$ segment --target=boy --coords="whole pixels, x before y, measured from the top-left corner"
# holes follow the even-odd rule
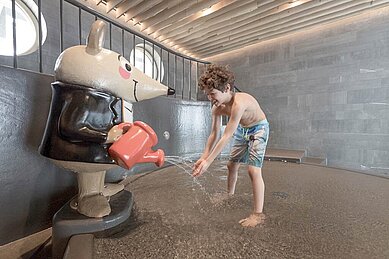
[[[252,182],[254,206],[252,215],[238,222],[245,227],[253,227],[263,222],[266,216],[262,213],[264,201],[264,183],[262,177],[261,169],[263,161],[269,133],[269,125],[263,112],[255,98],[246,93],[234,93],[232,90],[234,86],[234,77],[233,73],[223,66],[210,65],[205,73],[200,77],[199,84],[200,89],[206,93],[208,98],[213,103],[212,112],[212,130],[201,158],[195,163],[192,175],[197,177],[203,174],[233,136],[234,140],[228,164],[228,191],[229,195],[234,194],[237,178],[239,163],[244,163],[248,164],[248,172]],[[218,132],[220,131],[221,117],[223,115],[229,116],[229,120],[223,135],[216,144]]]

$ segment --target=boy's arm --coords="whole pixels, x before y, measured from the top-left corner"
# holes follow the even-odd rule
[[[207,141],[206,146],[202,155],[200,159],[207,159],[207,158],[209,155],[216,142],[220,129],[221,117],[220,115],[216,113],[216,107],[213,107],[212,112],[212,120],[211,131],[210,136],[209,136]]]
[[[209,166],[219,154],[228,142],[233,135],[233,134],[238,126],[241,118],[244,112],[244,108],[243,106],[238,104],[234,104],[231,111],[231,116],[228,122],[223,135],[218,142],[212,151],[206,159],[206,160],[202,161],[200,165],[196,168],[193,174],[193,176],[199,176],[204,173]]]
[[[216,142],[220,128],[221,119],[221,115],[217,114],[216,108],[215,105],[212,109],[212,123],[210,136],[209,136],[203,153],[201,156],[194,165],[193,167],[193,171],[196,171],[197,167],[208,157]]]

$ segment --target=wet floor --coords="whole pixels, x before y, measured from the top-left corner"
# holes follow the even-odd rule
[[[262,172],[266,187],[264,212],[267,216],[265,223],[254,228],[244,228],[237,224],[239,220],[248,216],[252,209],[251,185],[246,166],[241,166],[235,195],[227,199],[222,198],[226,185],[226,163],[218,160],[208,169],[208,173],[196,182],[182,168],[174,166],[146,174],[132,176],[127,179],[127,189],[134,193],[135,207],[131,219],[118,232],[107,238],[96,238],[95,243],[95,258],[270,258],[389,258],[389,180],[382,178],[340,170],[308,165],[266,161]]]

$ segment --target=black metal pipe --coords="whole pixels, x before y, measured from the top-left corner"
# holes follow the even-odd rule
[[[182,83],[181,90],[182,96],[181,96],[183,100],[184,98],[184,91],[185,75],[184,71],[185,65],[185,60],[186,59],[182,58]]]
[[[60,0],[60,50],[61,54],[64,48],[63,43],[63,0]]]
[[[169,87],[170,79],[170,54],[171,53],[167,52],[168,59],[167,57],[168,60],[167,61],[168,66],[167,77],[167,84]]]
[[[154,64],[156,63],[154,57],[154,44],[152,44],[152,77],[154,80]]]
[[[191,84],[192,80],[191,75],[192,66],[192,62],[193,61],[189,60],[189,100],[193,99],[192,98],[191,93]]]
[[[41,0],[38,0],[38,35],[39,53],[39,72],[41,73],[43,72],[42,57],[42,25],[41,4]]]
[[[163,81],[162,74],[162,52],[163,54],[161,47],[160,49],[160,59],[159,74],[159,81],[161,82]]]
[[[133,64],[135,67],[135,54],[136,56],[135,47],[135,34],[133,34]]]
[[[122,50],[122,56],[125,57],[125,53],[124,40],[124,31],[122,28],[121,33],[122,31],[121,35],[121,39],[122,41],[121,40]]]
[[[199,62],[196,62],[196,82],[195,80],[196,84],[195,91],[196,97],[196,101],[198,97],[198,82],[199,74],[198,72]]]
[[[177,77],[176,79],[177,69],[177,55],[174,55],[175,59],[174,57],[174,88],[176,91],[176,81]],[[174,97],[176,98],[176,96],[177,92],[175,91]]]
[[[12,23],[13,29],[13,64],[14,68],[17,68],[17,54],[16,47],[17,49],[16,36],[16,3],[15,1],[17,0],[12,0],[12,15],[13,25]]]
[[[109,39],[109,49],[112,50],[112,23],[109,23],[109,34],[110,32]]]
[[[146,62],[146,53],[145,44],[145,40],[143,37],[143,73],[145,73],[146,65],[145,66]]]
[[[78,8],[79,12],[78,14],[79,18],[78,21],[79,37],[79,45],[83,44],[82,43],[82,31],[81,27],[82,29],[81,16],[81,8]]]

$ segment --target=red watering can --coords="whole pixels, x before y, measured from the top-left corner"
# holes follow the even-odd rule
[[[156,134],[152,128],[145,123],[140,121],[137,121],[133,123],[134,124],[125,122],[118,125],[119,128],[124,130],[125,133],[116,141],[112,144],[108,151],[110,155],[116,162],[120,166],[124,168],[129,169],[134,165],[138,163],[154,162],[158,167],[162,166],[164,163],[164,158],[165,158],[163,150],[159,149],[157,151],[153,151],[151,148],[158,143],[158,139]]]

